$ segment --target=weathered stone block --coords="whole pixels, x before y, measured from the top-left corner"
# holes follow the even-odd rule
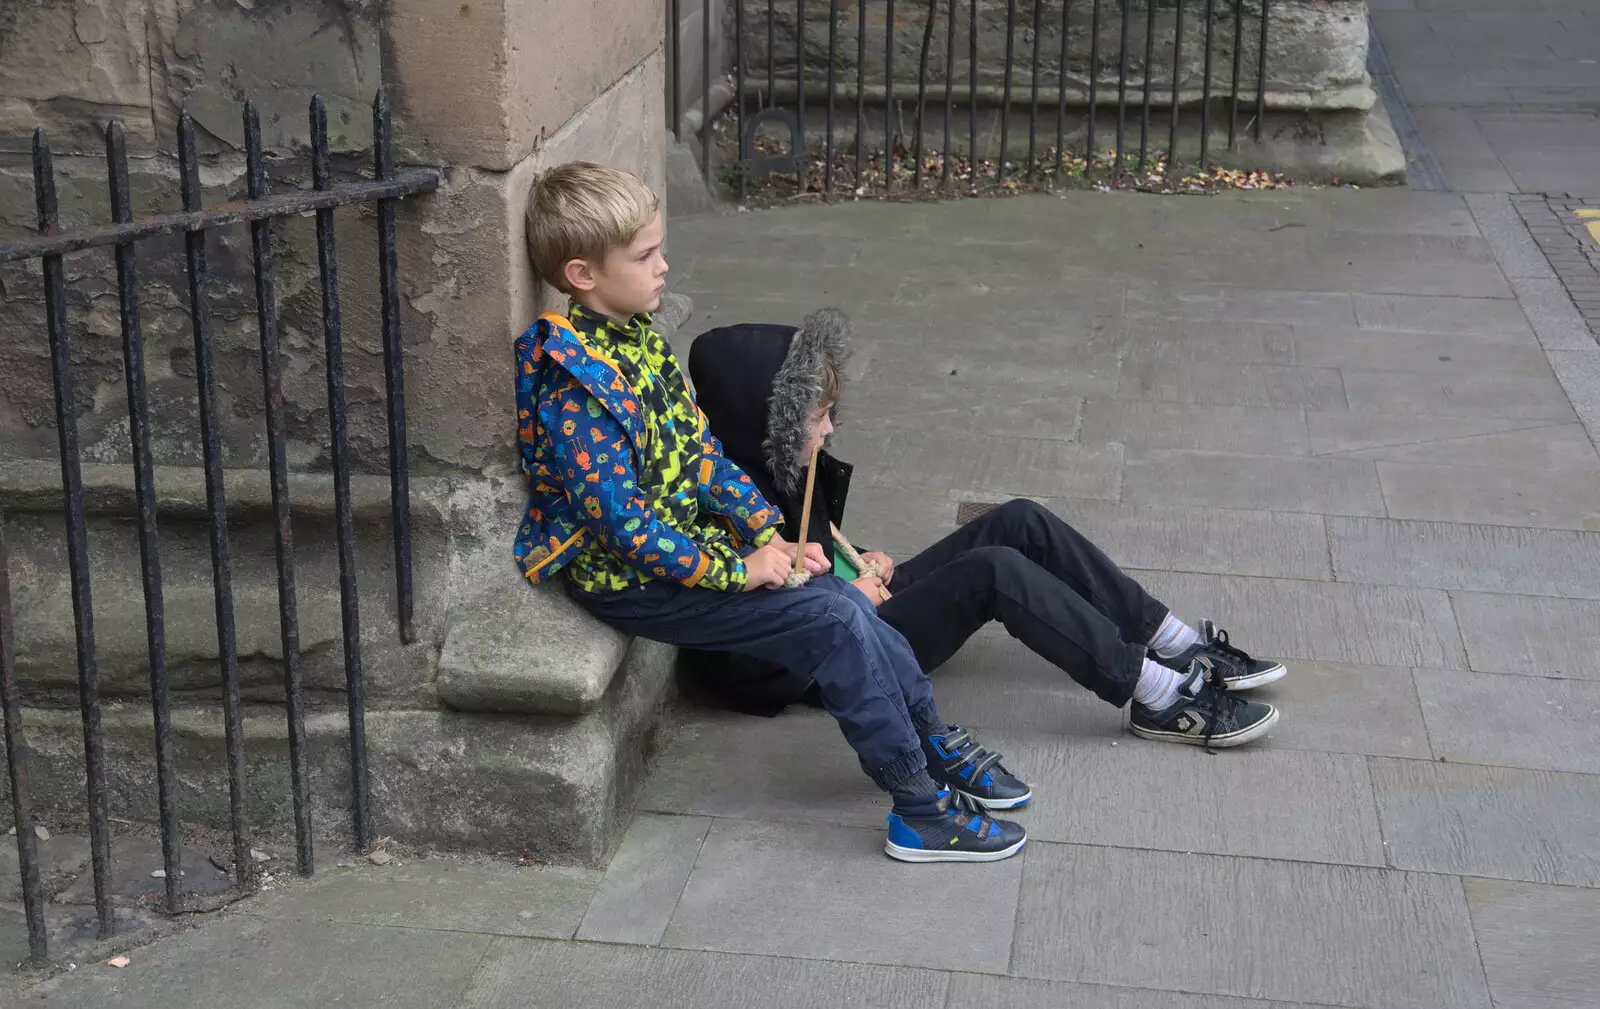
[[[154,142],[145,20],[151,4],[146,0],[42,0],[30,3],[7,3],[0,10],[0,151],[26,151],[35,125],[44,126],[58,152],[104,151],[99,125],[111,117],[124,120],[130,150],[149,150]]]
[[[517,718],[434,711],[368,710],[366,721],[374,829],[380,834],[417,846],[520,852],[560,861],[600,864],[619,838],[625,810],[656,747],[656,728],[662,703],[670,690],[674,649],[636,641],[611,690],[592,714],[581,718]],[[186,706],[173,712],[177,802],[181,821],[224,830],[229,821],[222,711],[214,706]],[[75,709],[27,708],[24,713],[36,807],[43,815],[82,812],[82,728]],[[281,708],[250,705],[244,720],[245,804],[255,830],[282,835],[293,830],[285,718]],[[158,819],[149,709],[144,704],[110,702],[103,709],[111,814],[147,823]],[[306,722],[313,823],[319,837],[342,843],[348,838],[350,781],[346,714],[339,709],[309,713]],[[9,800],[9,780],[0,783],[0,797]]]
[[[518,585],[514,569],[502,580],[486,583],[458,606],[456,619],[447,632],[439,660],[437,687],[440,701],[462,711],[577,715],[591,710],[601,701],[628,647],[628,638],[595,620],[569,600],[559,585],[540,586]]]
[[[1376,100],[1366,71],[1367,13],[1362,0],[1280,0],[1272,4],[1267,52],[1269,103],[1279,107],[1368,109]],[[803,51],[810,82],[824,82],[829,51],[828,6],[819,3],[806,8],[804,48],[798,46],[795,6],[779,5],[773,12],[773,52],[767,52],[768,22],[765,10],[746,13],[744,43],[752,79],[764,87],[769,58],[777,77],[793,82],[798,52]],[[1032,67],[1034,3],[978,0],[977,38],[980,94],[993,101],[1002,95],[1009,33],[1017,70],[1013,97],[1019,103],[1027,99]],[[1122,24],[1116,5],[1107,6],[1100,19],[1099,62],[1091,68],[1092,24],[1090,0],[1071,0],[1068,15],[1068,90],[1076,98],[1086,92],[1091,75],[1114,84],[1121,61]],[[865,78],[881,102],[885,77],[887,7],[884,0],[870,0],[864,26],[855,5],[840,5],[836,63],[844,88],[855,87],[859,34],[867,33]],[[896,8],[894,26],[896,91],[915,97],[928,8],[906,3]],[[956,18],[955,66],[946,65],[949,45],[946,11],[934,17],[928,60],[929,79],[940,84],[949,76],[966,83],[972,30],[966,11]],[[1178,81],[1187,101],[1198,100],[1204,74],[1205,3],[1185,0],[1185,50]],[[1060,0],[1036,0],[1040,5],[1040,88],[1054,97],[1059,86],[1062,19]],[[1157,94],[1170,95],[1172,83],[1172,43],[1176,30],[1176,4],[1157,3],[1152,84]],[[1224,94],[1230,85],[1235,39],[1232,4],[1217,4],[1213,19],[1213,87]],[[1241,85],[1253,102],[1259,51],[1259,0],[1245,3]],[[1131,81],[1142,91],[1148,2],[1132,3],[1127,33]],[[1115,87],[1101,92],[1100,101],[1115,101]],[[1016,15],[1007,31],[1008,8]]]
[[[584,6],[548,0],[485,0],[466,4],[453,0],[398,0],[389,7],[387,39],[392,51],[398,101],[409,143],[430,160],[499,171],[510,170],[539,147],[541,142],[615,83],[619,69],[638,68],[659,49],[664,13],[660,1]],[[661,107],[661,68],[657,62],[651,80],[655,107]],[[625,135],[627,147],[661,136],[657,133]]]
[[[187,107],[204,137],[202,149],[243,151],[242,100],[253,100],[261,116],[263,142],[270,148],[309,147],[308,107],[313,94],[321,94],[327,103],[330,146],[334,151],[367,149],[372,139],[371,101],[382,85],[383,5],[369,0],[294,0],[272,3],[216,3],[203,0],[147,0],[151,9],[150,25],[153,110],[160,148],[171,151],[179,111]]]

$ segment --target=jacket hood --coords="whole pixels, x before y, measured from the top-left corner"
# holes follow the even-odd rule
[[[810,417],[823,396],[827,368],[831,364],[842,380],[849,353],[849,321],[839,310],[827,307],[808,316],[800,327],[766,324],[742,324],[709,330],[696,339],[690,351],[689,370],[698,401],[722,443],[727,456],[756,478],[765,470],[781,497],[796,498],[802,493],[808,459],[805,452]]]

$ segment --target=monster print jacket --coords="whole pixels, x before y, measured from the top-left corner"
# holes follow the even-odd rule
[[[521,460],[530,500],[515,541],[514,555],[528,580],[541,583],[575,562],[579,587],[592,591],[619,590],[655,577],[715,590],[738,591],[746,580],[741,556],[770,539],[782,523],[782,512],[767,504],[748,476],[723,453],[663,341],[649,327],[648,317],[638,317],[618,331],[647,349],[645,359],[663,363],[662,375],[611,355],[593,335],[587,338],[567,318],[548,312],[517,340],[517,409]],[[647,388],[640,391],[627,378],[633,371]],[[689,425],[674,422],[671,414],[690,418]]]

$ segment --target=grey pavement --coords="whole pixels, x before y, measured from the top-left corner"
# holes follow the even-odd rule
[[[1600,8],[1583,0],[1370,0],[1373,22],[1401,91],[1426,142],[1436,156],[1451,189],[1464,192],[1547,193],[1600,197],[1600,56]]]
[[[882,855],[884,805],[825,715],[799,710],[771,720],[682,708],[607,872],[434,860],[334,871],[247,901],[190,931],[135,950],[126,970],[95,963],[38,982],[22,994],[69,1006],[789,1006],[1485,1009],[1600,1006],[1600,768],[1592,728],[1600,693],[1600,349],[1530,302],[1521,281],[1539,278],[1516,220],[1454,193],[1293,191],[1184,200],[1090,193],[931,205],[857,205],[690,218],[671,227],[673,278],[698,304],[678,350],[708,326],[747,320],[790,322],[829,302],[853,315],[858,346],[837,451],[858,466],[848,525],[857,541],[905,556],[954,527],[959,505],[1030,495],[1082,527],[1185,618],[1215,617],[1246,647],[1283,657],[1292,674],[1270,691],[1284,719],[1264,745],[1215,755],[1129,737],[1123,712],[1105,705],[994,628],[934,675],[945,712],[979,729],[1037,789],[1026,852],[995,866],[903,866]]]

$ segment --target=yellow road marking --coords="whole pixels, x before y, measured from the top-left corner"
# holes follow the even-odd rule
[[[1579,219],[1587,220],[1586,227],[1593,239],[1600,245],[1600,209],[1581,209],[1573,211]]]

